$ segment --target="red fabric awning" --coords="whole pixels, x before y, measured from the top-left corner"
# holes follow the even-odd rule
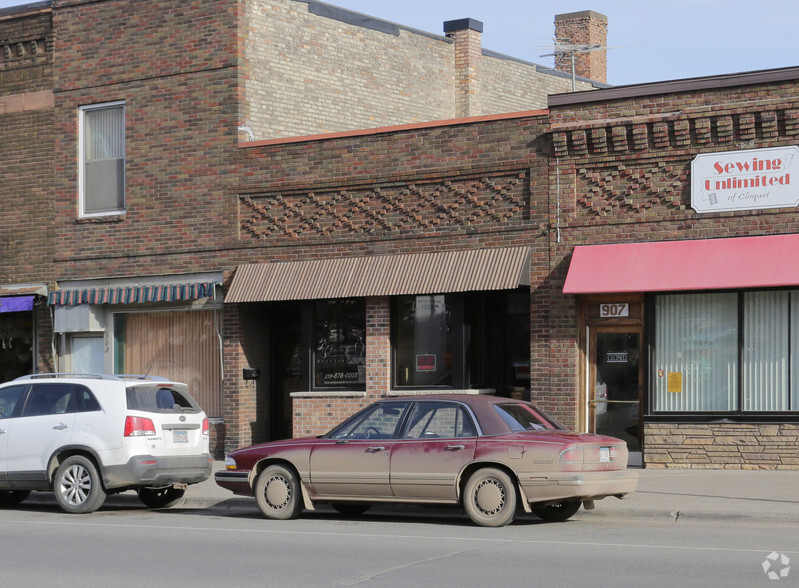
[[[726,289],[799,286],[799,234],[681,241],[582,246],[575,247],[563,292],[571,294]]]

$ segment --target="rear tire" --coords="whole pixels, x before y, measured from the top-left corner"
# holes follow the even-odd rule
[[[177,503],[185,494],[185,490],[172,487],[155,488],[151,487],[138,488],[137,493],[139,498],[143,504],[150,508],[165,508],[170,507]]]
[[[272,465],[263,470],[257,477],[254,487],[254,492],[257,504],[263,515],[270,519],[286,520],[295,518],[299,515],[303,508],[300,483],[294,472],[284,466]]]
[[[552,522],[561,522],[570,518],[577,513],[582,503],[577,501],[575,502],[563,502],[555,505],[537,506],[532,506],[532,511],[540,518],[545,521]]]
[[[513,519],[516,511],[517,497],[515,488],[510,476],[501,470],[493,468],[484,468],[475,472],[468,480],[464,489],[463,504],[467,514],[474,523],[481,526],[498,527],[509,524]]]
[[[31,493],[29,490],[0,490],[0,507],[8,507],[17,505],[24,501]]]
[[[94,512],[102,506],[106,498],[106,494],[96,467],[92,461],[86,457],[79,455],[74,455],[64,460],[55,473],[53,488],[57,502],[64,511],[75,514]]]

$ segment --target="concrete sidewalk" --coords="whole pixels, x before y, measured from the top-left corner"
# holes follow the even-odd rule
[[[594,511],[580,511],[580,517],[646,518],[652,520],[688,520],[706,518],[731,521],[743,519],[773,524],[799,524],[799,471],[690,470],[640,469],[638,490],[623,500],[608,498],[597,502]],[[236,496],[216,484],[213,476],[201,484],[190,486],[178,507],[223,509],[245,506],[257,510],[254,499]],[[107,505],[141,506],[134,492],[109,496]],[[34,493],[30,496],[29,501],[56,503],[52,493]],[[213,468],[214,472],[224,469],[224,462],[216,461]]]

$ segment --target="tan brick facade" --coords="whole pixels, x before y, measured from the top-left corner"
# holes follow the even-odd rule
[[[534,64],[481,50],[480,32],[467,27],[444,36],[427,34],[375,19],[354,19],[348,11],[295,0],[250,0],[243,4],[240,74],[243,95],[239,125],[250,130],[255,141],[483,115],[545,108],[547,94],[571,90],[571,77]],[[578,82],[580,91],[594,87],[586,79]],[[248,140],[247,131],[242,131],[241,140]]]

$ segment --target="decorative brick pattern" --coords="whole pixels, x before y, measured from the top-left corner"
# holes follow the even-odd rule
[[[799,470],[799,424],[748,424],[740,423],[680,424],[648,423],[644,426],[646,443],[645,460],[646,467],[670,468],[741,469]]]
[[[690,206],[690,195],[686,189],[689,169],[684,166],[672,165],[660,160],[648,167],[628,167],[624,164],[610,165],[598,168],[579,168],[577,179],[577,205],[592,215],[618,215],[621,209],[637,213],[643,212],[657,206],[665,206],[673,209],[684,210]]]
[[[306,239],[346,232],[352,235],[376,235],[395,232],[405,233],[434,231],[438,228],[497,226],[525,222],[529,206],[524,183],[526,174],[522,172],[511,176],[474,179],[447,180],[442,182],[411,184],[356,190],[349,190],[241,198],[240,214],[242,235],[257,239],[272,237]]]

